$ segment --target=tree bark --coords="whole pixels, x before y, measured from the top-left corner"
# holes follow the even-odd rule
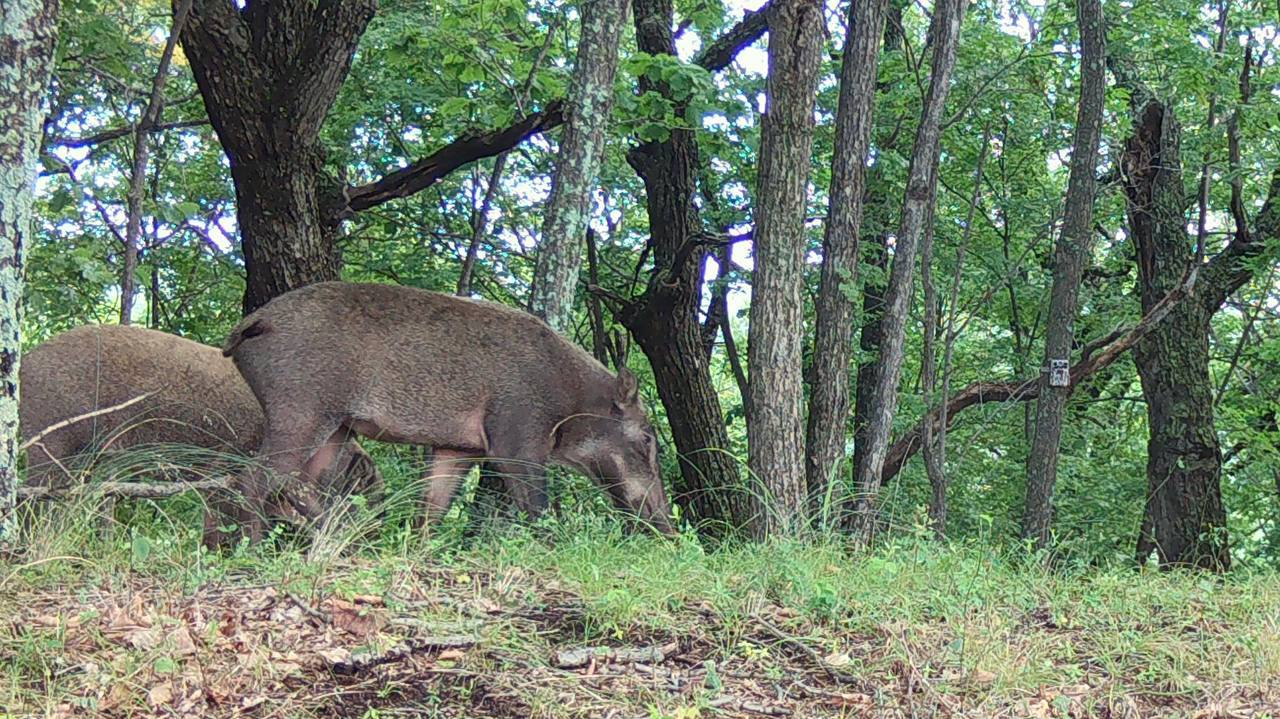
[[[1208,326],[1215,308],[1201,301],[1182,302],[1165,321],[1136,345],[1135,358],[1148,411],[1148,507],[1151,523],[1149,538],[1154,544],[1162,566],[1185,565],[1214,570],[1226,570],[1230,562],[1220,485],[1221,453],[1214,423],[1212,388],[1209,370]],[[1134,129],[1125,146],[1124,158],[1130,232],[1134,239],[1139,272],[1139,296],[1145,311],[1200,268],[1194,267],[1185,221],[1185,194],[1181,178],[1180,127],[1172,112],[1153,98],[1136,105]],[[1215,291],[1210,281],[1195,289],[1197,295]]]
[[[756,537],[790,533],[804,525],[808,507],[805,475],[802,360],[804,225],[818,73],[821,60],[823,15],[821,4],[815,0],[775,0],[770,9],[769,72],[766,84],[766,111],[762,123],[756,203],[755,260],[750,317],[748,361],[752,415],[748,425],[750,466],[757,480],[750,494],[755,506],[752,528]]]
[[[866,463],[858,469],[858,497],[855,514],[863,532],[870,529],[873,509],[880,485],[897,403],[897,390],[903,358],[906,318],[913,291],[914,268],[918,246],[934,197],[937,179],[936,165],[939,154],[942,123],[965,5],[964,0],[939,0],[935,7],[930,33],[934,49],[930,82],[913,150],[908,181],[884,305],[883,320],[883,341],[880,348],[866,436]]]
[[[263,0],[249,0],[241,11],[229,0],[195,0],[180,37],[212,124],[229,159],[236,192],[238,219],[246,268],[245,313],[252,311],[277,295],[302,285],[339,278],[340,262],[333,232],[322,219],[317,184],[323,156],[318,132],[348,72],[357,43],[376,9],[375,0],[331,0],[327,2],[268,3]]]
[[[16,503],[19,432],[18,419],[23,281],[26,255],[34,222],[33,199],[43,121],[43,102],[52,71],[58,27],[59,4],[57,0],[6,0],[0,11],[0,544],[8,544],[14,537],[14,508]]]
[[[650,362],[680,460],[681,482],[673,488],[676,501],[695,522],[709,522],[720,527],[735,526],[742,520],[739,475],[712,378],[698,318],[701,270],[705,257],[705,246],[698,241],[702,224],[694,198],[697,191],[698,149],[694,132],[674,127],[666,141],[642,143],[628,153],[628,162],[645,184],[653,265],[646,291],[614,313],[630,332]],[[653,55],[676,55],[672,30],[673,6],[670,0],[634,0],[633,7],[638,49]],[[655,91],[672,98],[670,88],[641,77],[640,92]]]
[[[142,233],[142,219],[147,170],[149,162],[151,134],[163,111],[164,101],[164,90],[173,53],[180,32],[191,6],[191,0],[183,0],[176,4],[169,36],[162,51],[147,104],[134,130],[134,144],[129,187],[127,195],[127,216],[121,286],[120,324],[127,325],[131,323],[136,292],[136,278],[140,238]]]
[[[1106,88],[1105,33],[1101,0],[1077,0],[1077,17],[1081,46],[1081,89],[1062,231],[1055,252],[1053,279],[1046,329],[1045,359],[1040,374],[1035,429],[1028,458],[1026,500],[1022,528],[1023,536],[1042,548],[1049,546],[1063,413],[1073,387],[1050,385],[1050,366],[1054,359],[1068,364],[1073,343],[1079,290],[1093,235],[1093,212],[1096,171]]]
[[[849,386],[857,277],[860,258],[859,242],[866,185],[866,161],[871,135],[880,44],[883,34],[888,0],[870,0],[849,3],[850,34],[844,50],[827,220],[823,240],[823,256],[817,301],[812,383],[806,432],[806,468],[808,492],[817,510],[830,494],[829,487],[846,452],[846,428],[850,409]]]
[[[628,5],[627,0],[584,0],[580,7],[582,25],[569,99],[570,103],[542,231],[542,240],[535,271],[532,310],[558,331],[566,331],[571,322],[573,302],[581,261],[581,242],[589,220],[591,196],[595,188],[604,149],[606,130],[612,105],[613,83],[618,63],[620,35]]]
[[[869,264],[876,269],[876,279],[864,281],[862,293],[862,324],[859,334],[859,348],[861,356],[871,358],[860,363],[857,370],[855,408],[853,421],[855,477],[859,475],[867,460],[867,434],[870,423],[870,409],[872,404],[878,364],[874,357],[881,344],[883,333],[882,324],[884,300],[887,284],[887,272],[889,265],[889,255],[886,234],[881,234],[872,239],[875,253]]]
[[[924,294],[925,310],[923,320],[923,337],[921,381],[926,407],[932,403],[937,383],[937,336],[941,309],[933,273],[934,245],[934,213],[932,207],[928,215],[921,245],[921,271]],[[945,538],[947,515],[947,481],[944,464],[931,426],[926,425],[922,448],[926,471],[931,488],[931,496],[928,506],[928,516],[935,538],[941,540]]]

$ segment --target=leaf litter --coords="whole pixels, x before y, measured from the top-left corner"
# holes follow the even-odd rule
[[[334,717],[395,716],[468,717],[1026,717],[1262,717],[1280,705],[1276,686],[1221,687],[1215,695],[1193,702],[1184,697],[1129,693],[1101,671],[1069,686],[1043,686],[1033,692],[996,692],[1002,678],[987,669],[960,672],[938,660],[950,646],[944,626],[925,631],[892,623],[867,632],[818,633],[812,622],[793,609],[765,602],[751,617],[722,617],[705,601],[687,607],[680,625],[667,631],[638,628],[604,637],[586,630],[584,600],[555,579],[522,572],[452,574],[448,569],[421,568],[382,595],[336,593],[332,587],[305,597],[271,586],[208,586],[186,594],[135,578],[120,588],[28,589],[1,608],[8,620],[0,624],[0,665],[12,667],[0,695],[0,716],[83,717]]]

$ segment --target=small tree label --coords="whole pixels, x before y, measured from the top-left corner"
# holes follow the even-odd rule
[[[1052,359],[1050,362],[1049,385],[1052,387],[1066,387],[1070,385],[1070,373],[1068,360],[1064,359]]]

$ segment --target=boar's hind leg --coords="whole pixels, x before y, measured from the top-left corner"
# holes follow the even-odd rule
[[[475,454],[462,451],[436,448],[433,452],[431,463],[425,477],[426,488],[423,497],[422,517],[426,525],[433,524],[446,514],[459,488],[477,457]]]

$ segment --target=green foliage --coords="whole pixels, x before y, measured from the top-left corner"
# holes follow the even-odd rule
[[[964,25],[939,167],[934,268],[944,300],[943,321],[955,320],[951,387],[1035,377],[1075,119],[1079,69],[1071,3],[979,0]],[[365,184],[439,149],[470,131],[498,129],[564,95],[576,48],[577,14],[571,2],[387,0],[361,40],[349,78],[323,129],[325,187]],[[133,142],[128,135],[78,148],[73,141],[131,125],[141,112],[168,25],[168,3],[68,0],[64,5],[57,74],[50,94],[46,165],[38,189],[39,232],[30,248],[24,340],[29,346],[78,323],[114,321],[118,313],[125,195]],[[611,296],[633,298],[645,287],[656,259],[645,248],[650,229],[643,185],[627,160],[633,147],[666,140],[673,130],[693,130],[699,148],[701,218],[709,233],[750,229],[764,83],[760,40],[731,67],[714,75],[691,63],[692,56],[740,18],[740,8],[715,0],[677,0],[679,58],[639,53],[627,28],[593,222],[599,238],[598,286]],[[1174,109],[1182,124],[1188,224],[1195,225],[1194,186],[1204,157],[1211,163],[1209,256],[1217,254],[1231,237],[1231,180],[1239,178],[1245,209],[1253,216],[1265,198],[1280,139],[1280,62],[1269,51],[1253,76],[1254,98],[1240,103],[1241,38],[1251,34],[1255,60],[1276,38],[1274,11],[1264,3],[1233,3],[1227,51],[1215,56],[1217,7],[1180,0],[1166,3],[1105,3],[1110,51]],[[228,164],[209,126],[157,132],[147,179],[139,284],[143,323],[216,344],[239,318],[243,279]],[[1275,418],[1280,349],[1272,255],[1260,260],[1254,279],[1214,318],[1211,337],[1219,437],[1226,456],[1223,484],[1236,558],[1271,566],[1280,560],[1280,457]],[[1104,566],[1132,554],[1146,488],[1146,415],[1133,364],[1125,358],[1079,387],[1064,429],[1055,529],[1059,552],[1067,563]],[[421,193],[358,214],[340,232],[345,278],[454,290],[494,165],[488,158],[455,172]],[[895,232],[928,68],[927,18],[920,4],[894,2],[902,11],[899,41],[881,55],[864,223],[864,266],[841,289],[855,298],[885,275],[873,265],[872,239]],[[1010,541],[1021,512],[1030,415],[1024,404],[971,408],[958,418],[948,440],[947,472],[952,481],[949,535],[964,541]],[[479,249],[472,288],[480,296],[520,307],[527,303],[558,134],[538,135],[508,154]],[[1129,93],[1113,83],[1107,97],[1096,237],[1075,330],[1080,346],[1138,319],[1133,254],[1117,164],[1129,128]],[[819,95],[809,215],[825,216],[844,25],[834,12]],[[930,493],[918,459],[887,485],[883,506],[892,527],[910,536]],[[897,434],[907,431],[928,407],[918,380],[922,337],[918,297],[909,330]],[[710,367],[736,454],[746,456],[742,401],[722,344],[716,344]],[[167,84],[164,122],[204,119],[204,107],[180,51]],[[727,273],[733,329],[745,358],[750,250],[740,242]],[[807,612],[839,614],[848,604],[818,578],[806,585]],[[631,352],[667,449],[671,432],[643,356]],[[1225,123],[1239,110],[1240,172],[1229,169]],[[809,287],[816,292],[821,222],[810,224]],[[586,346],[592,342],[584,287],[572,338]],[[674,451],[663,451],[663,470],[669,479],[679,471]],[[633,610],[617,595],[609,611],[616,619]],[[594,514],[600,498],[588,491],[579,508]],[[1217,126],[1206,125],[1211,99],[1217,106]],[[621,330],[605,303],[606,330]],[[380,448],[379,460],[402,461]],[[587,490],[571,484],[565,498]]]

